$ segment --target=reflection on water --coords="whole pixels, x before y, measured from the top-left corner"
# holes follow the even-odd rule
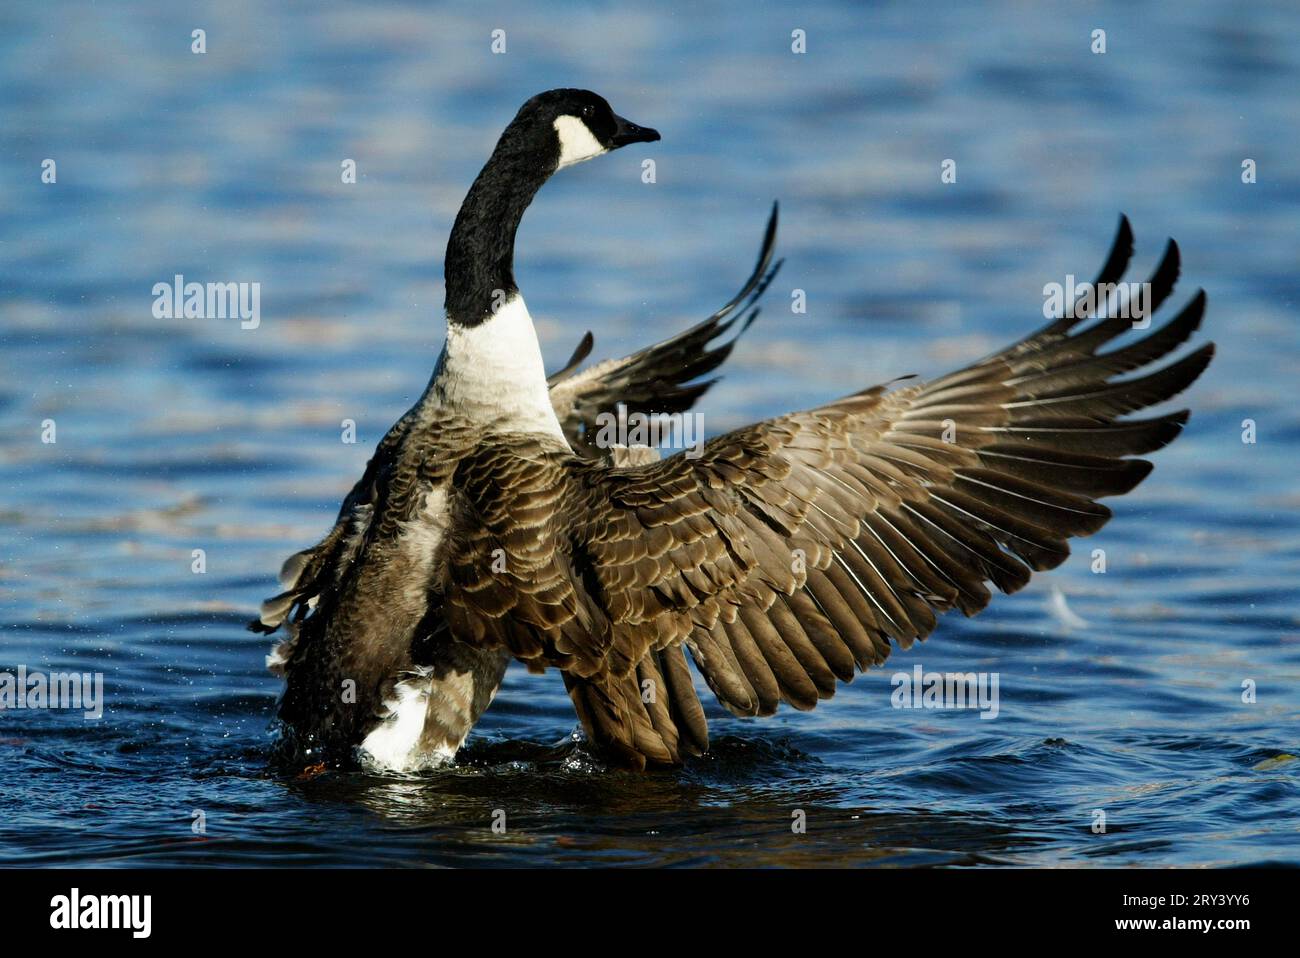
[[[6,213],[0,232],[0,667],[104,672],[105,718],[27,711],[0,712],[0,857],[25,864],[685,864],[738,865],[1211,864],[1300,860],[1297,829],[1300,530],[1295,483],[1300,414],[1288,400],[1300,370],[1297,134],[1300,16],[1285,4],[1257,4],[1245,20],[1216,5],[1017,5],[998,15],[958,5],[921,23],[912,7],[829,4],[693,11],[689,17],[592,5],[570,15],[506,5],[494,17],[387,2],[328,9],[55,2],[0,11],[0,156]],[[1188,396],[1196,416],[1147,482],[1072,562],[975,620],[945,620],[937,635],[808,712],[747,724],[711,707],[715,749],[682,770],[638,776],[608,770],[566,737],[575,721],[558,677],[513,672],[457,767],[409,779],[333,773],[302,779],[269,766],[276,682],[263,670],[264,642],[241,630],[285,555],[320,535],[381,434],[423,387],[441,340],[441,248],[460,199],[500,128],[527,95],[554,85],[591,86],[665,139],[567,172],[544,189],[520,232],[518,273],[553,366],[592,328],[599,356],[624,352],[708,314],[745,276],[771,199],[782,200],[782,277],[702,407],[710,433],[907,373],[936,374],[1025,333],[1041,314],[1043,286],[1096,268],[1120,209],[1133,219],[1142,269],[1173,234],[1185,253],[1180,301],[1204,285],[1219,358]],[[890,673],[924,669],[1000,673],[1000,716],[889,708]],[[261,284],[261,322],[154,319],[152,286],[175,277]],[[504,24],[510,52],[490,54],[489,30]],[[194,22],[208,29],[208,53],[189,53]],[[1108,53],[1088,51],[1094,25],[1106,25]],[[1107,550],[1107,574],[1089,573],[1091,549]],[[807,30],[808,53],[789,52],[792,28]],[[43,159],[57,160],[57,184],[39,181]],[[939,183],[942,160],[956,160],[957,183]],[[356,421],[357,444],[340,443],[342,420]],[[357,161],[357,184],[340,182],[343,160]],[[1240,182],[1244,158],[1257,161],[1257,183]],[[792,290],[805,290],[808,313],[790,312]],[[1241,442],[1244,420],[1256,423],[1258,443]]]

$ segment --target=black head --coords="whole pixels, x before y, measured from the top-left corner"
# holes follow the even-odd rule
[[[616,115],[602,97],[584,89],[555,89],[538,95],[526,102],[502,134],[492,155],[467,194],[449,238],[443,267],[447,285],[446,308],[449,321],[470,327],[490,317],[500,294],[516,290],[513,274],[514,240],[519,221],[538,190],[555,171],[628,144],[659,140],[659,134]]]
[[[657,141],[661,138],[657,131],[639,126],[615,114],[605,99],[592,91],[577,89],[555,89],[537,95],[525,103],[502,137],[502,143],[542,151],[557,170],[632,143]]]

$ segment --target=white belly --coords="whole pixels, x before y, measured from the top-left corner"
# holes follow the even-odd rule
[[[360,744],[362,763],[384,771],[412,772],[445,764],[453,759],[472,727],[473,677],[469,672],[452,672],[441,679],[434,679],[429,669],[421,669],[396,684],[393,697],[385,702],[389,714]]]

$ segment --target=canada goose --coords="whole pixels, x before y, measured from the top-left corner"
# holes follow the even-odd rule
[[[496,691],[510,656],[537,672],[558,667],[588,738],[612,760],[632,767],[673,764],[708,749],[708,731],[684,650],[722,705],[737,716],[770,715],[781,701],[808,710],[854,676],[935,629],[937,613],[954,609],[973,616],[991,600],[987,582],[1010,594],[1068,557],[1067,538],[1096,532],[1112,514],[1095,499],[1130,491],[1152,468],[1138,456],[1170,443],[1188,419],[1186,411],[1131,421],[1119,417],[1172,397],[1198,378],[1213,354],[1212,343],[1139,379],[1111,380],[1173,352],[1198,328],[1206,302],[1201,291],[1171,322],[1120,350],[1097,352],[1132,323],[1086,302],[1008,348],[932,382],[881,386],[715,437],[695,459],[682,455],[631,465],[591,444],[593,417],[622,403],[655,412],[687,409],[709,384],[691,382],[719,365],[734,341],[707,346],[752,308],[772,274],[775,209],[756,269],[738,297],[696,329],[630,357],[574,372],[591,348],[589,333],[567,367],[548,382],[531,319],[513,277],[516,226],[537,190],[556,170],[659,134],[619,118],[596,93],[562,88],[529,99],[506,129],[456,217],[445,257],[447,340],[425,393],[383,438],[325,540],[285,563],[282,594],[264,604],[256,631],[289,630],[267,661],[288,683],[278,711],[294,747],[317,760],[413,771],[453,757]],[[1149,313],[1169,297],[1180,266],[1172,240],[1150,281]],[[1132,254],[1132,232],[1124,218],[1097,284],[1118,282]]]

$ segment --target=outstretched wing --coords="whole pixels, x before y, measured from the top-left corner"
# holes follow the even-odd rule
[[[477,514],[460,529],[447,583],[447,615],[452,631],[463,640],[503,646],[533,667],[558,666],[592,739],[633,765],[674,762],[707,744],[702,712],[680,662],[683,645],[723,706],[738,715],[771,714],[782,701],[807,710],[860,670],[885,661],[893,641],[906,648],[935,629],[936,614],[955,608],[971,616],[990,602],[989,582],[1007,594],[1025,586],[1032,570],[1052,569],[1068,557],[1068,538],[1096,532],[1111,515],[1096,499],[1128,492],[1149,473],[1151,464],[1135,457],[1170,443],[1189,417],[1185,411],[1135,421],[1121,417],[1177,395],[1201,374],[1214,352],[1212,343],[1138,378],[1114,379],[1177,350],[1200,325],[1206,299],[1200,291],[1173,320],[1127,346],[1102,353],[1098,349],[1132,326],[1127,318],[1102,315],[1077,333],[1090,311],[1081,308],[1001,352],[934,381],[889,391],[881,385],[811,410],[770,420],[713,439],[696,460],[680,456],[626,470],[528,449],[480,451],[457,476]],[[1171,241],[1149,284],[1151,313],[1168,297],[1178,273],[1178,249]],[[1125,219],[1098,284],[1118,281],[1131,256],[1131,233]]]
[[[594,340],[588,331],[565,367],[549,377],[551,402],[572,448],[585,458],[601,458],[606,454],[595,445],[597,415],[614,412],[622,404],[631,413],[673,413],[687,410],[717,379],[698,380],[724,363],[736,341],[758,315],[757,302],[782,264],[772,262],[779,209],[774,203],[754,271],[736,296],[703,322],[671,338],[620,359],[605,360],[578,372],[577,367],[590,354]],[[710,343],[727,333],[738,322],[734,336],[710,348]]]
[[[376,481],[405,438],[414,414],[412,410],[395,423],[378,445],[362,476],[344,499],[334,525],[324,538],[316,545],[292,555],[283,563],[279,575],[282,592],[264,601],[258,618],[248,623],[248,631],[266,634],[274,633],[286,620],[299,620],[305,616],[324,590],[333,584],[354,553],[368,524],[375,499]],[[282,657],[288,654],[289,648],[282,648],[277,654]],[[268,662],[274,670],[284,662]]]

